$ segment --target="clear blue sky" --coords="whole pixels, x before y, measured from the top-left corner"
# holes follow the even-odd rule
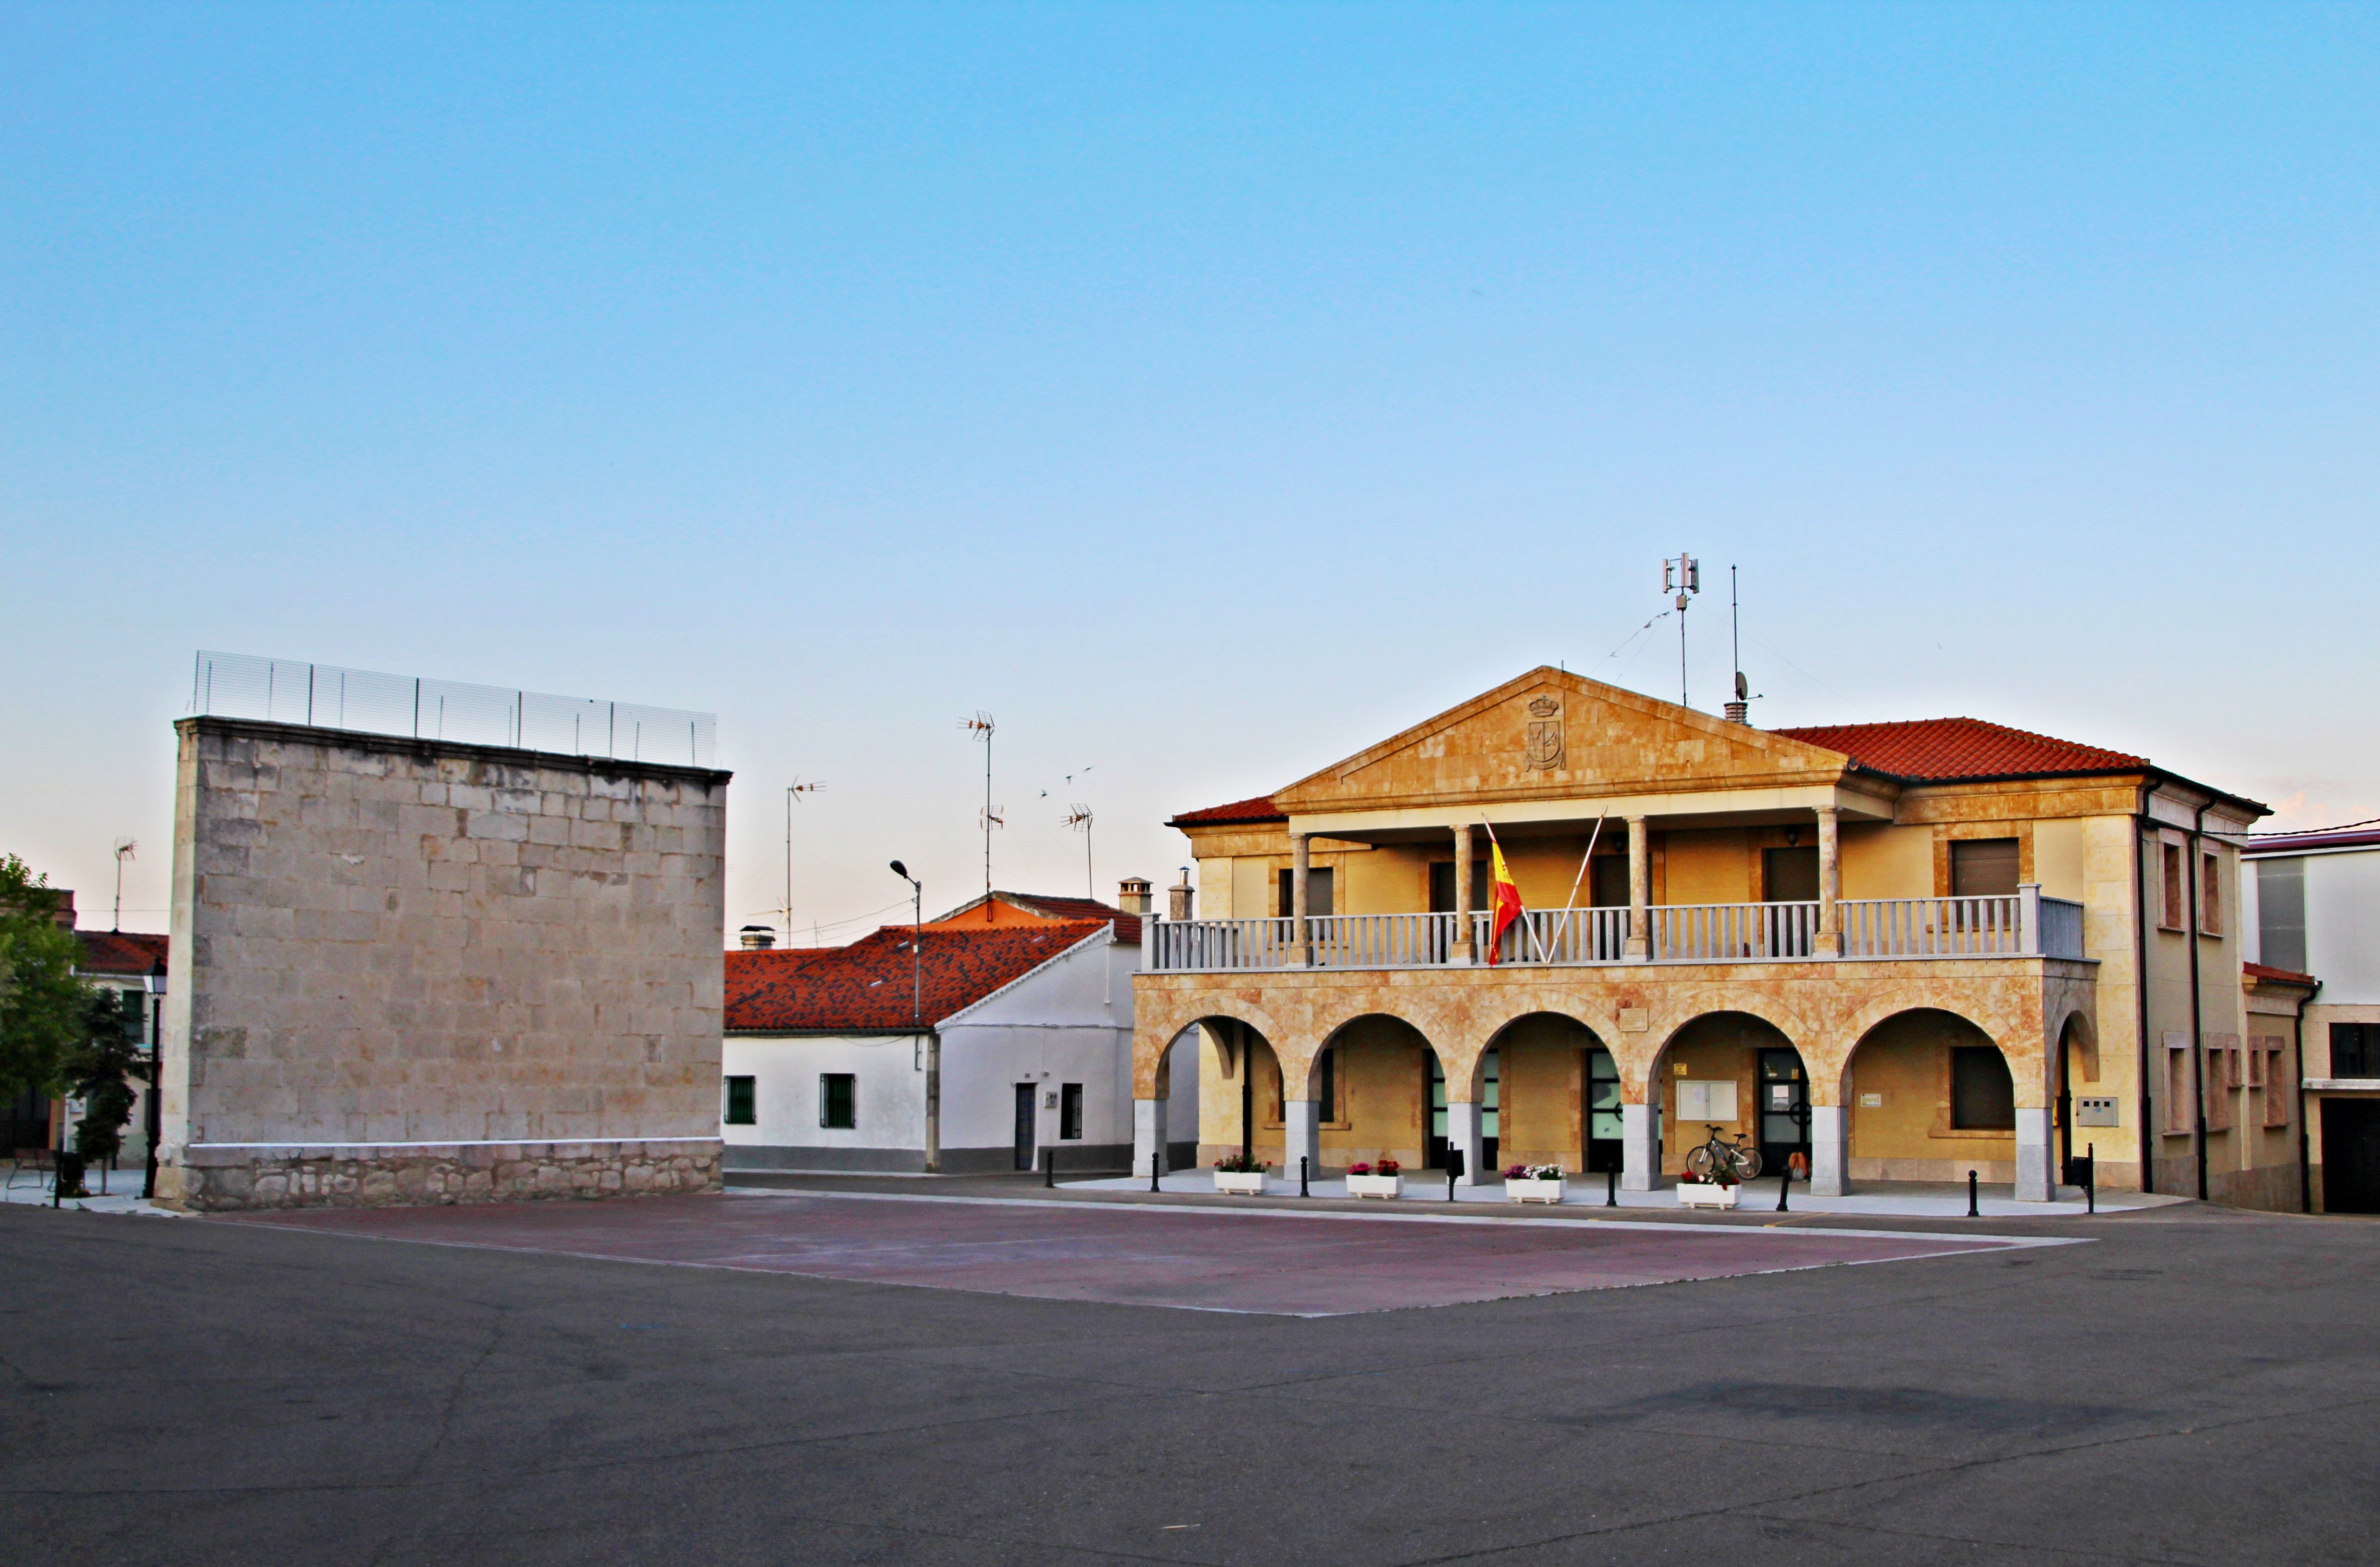
[[[999,719],[1002,884],[1078,891],[1083,862],[1062,807],[1093,807],[1100,885],[1183,862],[1164,814],[1269,789],[1539,662],[1672,693],[1671,622],[1610,657],[1659,608],[1659,559],[1687,548],[1712,568],[1693,622],[1696,704],[1723,696],[1726,565],[1740,564],[1756,721],[1777,725],[1967,713],[2126,748],[2316,822],[2380,814],[2372,571],[2380,433],[2380,11],[2312,6],[187,6],[0,7],[0,561],[11,630],[0,776],[0,839],[104,913],[111,841],[139,836],[127,926],[163,928],[172,735],[199,646],[716,711],[734,790],[730,926],[781,901],[783,783],[825,778],[797,823],[797,913],[856,933],[902,893],[882,862],[905,856],[945,905],[978,882],[978,754],[956,723],[979,708]]]

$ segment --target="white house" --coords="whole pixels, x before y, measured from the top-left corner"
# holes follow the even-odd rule
[[[2366,827],[2264,837],[2249,841],[2242,856],[2254,874],[2243,879],[2251,979],[2278,972],[2299,981],[2287,990],[2295,1015],[2282,1024],[2302,1041],[2305,1108],[2302,1124],[2308,1206],[2330,1212],[2380,1212],[2380,830]]]
[[[727,953],[722,1127],[729,1170],[968,1172],[1036,1170],[1049,1149],[1060,1172],[1124,1170],[1132,1158],[1133,974],[1139,966],[1139,919],[1087,900],[1040,900],[997,894],[923,927],[921,949],[909,927],[889,927],[844,948],[742,951]],[[1054,917],[1050,915],[1098,911],[1099,918]]]

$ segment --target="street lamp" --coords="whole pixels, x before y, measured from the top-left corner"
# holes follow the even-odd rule
[[[167,989],[167,966],[162,957],[154,962],[146,984],[151,996],[151,1029],[150,1073],[144,1119],[146,1147],[143,1198],[154,1200],[158,1162],[158,1143],[162,1128],[162,1010]]]
[[[925,1166],[928,1173],[939,1173],[940,1131],[940,1034],[924,1028],[922,1008],[922,881],[909,873],[902,860],[894,859],[889,863],[893,873],[910,883],[913,891],[913,1026],[924,1036],[926,1083]]]

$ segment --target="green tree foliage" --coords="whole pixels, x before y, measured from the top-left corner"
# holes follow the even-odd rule
[[[68,1059],[90,1039],[92,988],[73,974],[79,949],[74,934],[56,924],[51,913],[55,895],[44,875],[36,876],[19,857],[0,856],[0,1096],[11,1098],[28,1089],[55,1094],[65,1085]]]
[[[75,1127],[75,1148],[93,1164],[118,1156],[136,1099],[130,1079],[149,1077],[149,1062],[142,1033],[141,993],[95,990],[89,999],[82,1043],[69,1054],[64,1075],[69,1094],[84,1100],[85,1112]]]

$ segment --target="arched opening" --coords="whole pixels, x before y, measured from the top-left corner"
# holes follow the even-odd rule
[[[1612,1053],[1592,1029],[1570,1015],[1539,1012],[1513,1020],[1498,1032],[1481,1061],[1483,1116],[1483,1156],[1488,1169],[1510,1163],[1558,1163],[1571,1172],[1619,1171],[1622,1166],[1621,1089],[1619,1071]],[[1490,1147],[1488,1128],[1492,1125],[1496,1141]]]
[[[1695,1018],[1673,1035],[1656,1063],[1654,1091],[1658,1097],[1662,1172],[1682,1174],[1687,1153],[1713,1136],[1758,1148],[1763,1171],[1776,1171],[1791,1162],[1799,1175],[1810,1170],[1812,1120],[1808,1074],[1797,1047],[1777,1026],[1750,1014],[1723,1011]]]
[[[2060,1030],[2058,1050],[2058,1097],[2055,1108],[2061,1183],[2077,1185],[2085,1184],[2092,1173],[2084,1168],[2088,1160],[2077,1153],[2077,1145],[2087,1141],[2076,1136],[2076,1125],[2109,1124],[2112,1119],[2104,1107],[2113,1104],[2102,1096],[2090,1096],[2088,1090],[2098,1086],[2100,1073],[2096,1036],[2087,1017],[2080,1012],[2069,1014]],[[2085,1096],[2078,1116],[2077,1086],[2082,1087]]]
[[[1385,1158],[1414,1171],[1432,1165],[1430,1125],[1436,1120],[1440,1167],[1444,1142],[1442,1108],[1433,1115],[1432,1084],[1442,1087],[1435,1052],[1420,1031],[1404,1020],[1385,1014],[1367,1014],[1344,1023],[1316,1053],[1307,1087],[1317,1108],[1318,1146],[1324,1169],[1341,1169],[1358,1161],[1376,1164]]]
[[[2012,1075],[2007,1057],[1989,1035],[1969,1019],[1938,1009],[1914,1009],[1883,1019],[1861,1038],[1846,1066],[1846,1093],[1851,1111],[1848,1172],[1853,1180],[1963,1181],[1971,1169],[1985,1183],[2015,1183],[2017,1112]]]
[[[1186,1034],[1207,1045],[1196,1053],[1198,1087],[1196,1150],[1187,1157],[1205,1166],[1228,1154],[1244,1153],[1278,1164],[1284,1149],[1281,1072],[1270,1042],[1255,1026],[1233,1017],[1212,1016],[1201,1019]]]

